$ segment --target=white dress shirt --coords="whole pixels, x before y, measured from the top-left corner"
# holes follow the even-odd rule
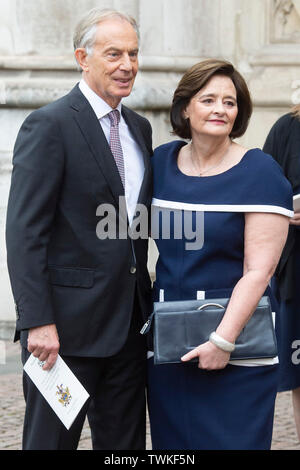
[[[122,106],[120,102],[116,109],[118,109],[120,113],[119,134],[123,152],[125,171],[125,197],[127,206],[127,210],[129,222],[131,224],[134,216],[140,190],[144,175],[144,162],[142,153],[140,147],[134,139],[122,115]],[[81,79],[79,86],[80,90],[89,102],[95,113],[99,121],[109,145],[110,142],[110,120],[107,114],[112,111],[111,107],[88,86],[84,79]]]

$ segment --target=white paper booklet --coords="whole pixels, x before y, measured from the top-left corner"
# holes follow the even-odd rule
[[[42,368],[44,364],[32,355],[31,355],[24,366],[24,370],[29,376],[54,411],[67,429],[70,429],[71,426],[82,407],[90,395],[81,384],[73,373],[59,355],[56,362],[51,371],[44,371]]]
[[[298,194],[293,197],[293,207],[295,212],[299,212],[300,210],[300,194]]]

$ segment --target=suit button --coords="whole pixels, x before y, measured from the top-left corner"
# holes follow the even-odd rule
[[[15,302],[15,305],[16,317],[18,321],[20,318],[20,314],[19,309],[17,304]]]
[[[137,273],[136,272],[136,267],[132,266],[130,269],[130,273],[133,274]]]

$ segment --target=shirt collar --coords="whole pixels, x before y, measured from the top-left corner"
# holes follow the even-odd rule
[[[79,84],[79,87],[81,91],[86,98],[89,102],[95,113],[98,119],[100,119],[107,115],[108,113],[112,111],[113,108],[107,103],[89,87],[85,80],[82,78]],[[122,110],[122,106],[121,101],[115,109],[118,109],[121,116]]]

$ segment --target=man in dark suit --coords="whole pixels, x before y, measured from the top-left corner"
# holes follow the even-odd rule
[[[97,225],[105,213],[100,209],[108,205],[114,209],[117,223],[128,228],[134,219],[136,204],[150,207],[152,183],[150,161],[152,150],[151,127],[147,120],[121,104],[122,98],[130,94],[138,68],[138,36],[134,20],[118,12],[93,9],[79,22],[74,35],[75,57],[82,70],[82,80],[68,95],[30,114],[21,127],[14,150],[12,179],[7,216],[7,243],[8,265],[17,314],[16,339],[21,339],[23,364],[31,353],[45,363],[44,370],[52,368],[59,353],[91,396],[68,432],[28,377],[24,374],[24,390],[26,406],[22,449],[77,449],[85,417],[88,412],[94,449],[145,449],[145,382],[146,346],[139,330],[151,310],[150,293],[151,287],[147,267],[148,240],[122,236],[99,236]],[[125,216],[118,202],[125,200]]]

